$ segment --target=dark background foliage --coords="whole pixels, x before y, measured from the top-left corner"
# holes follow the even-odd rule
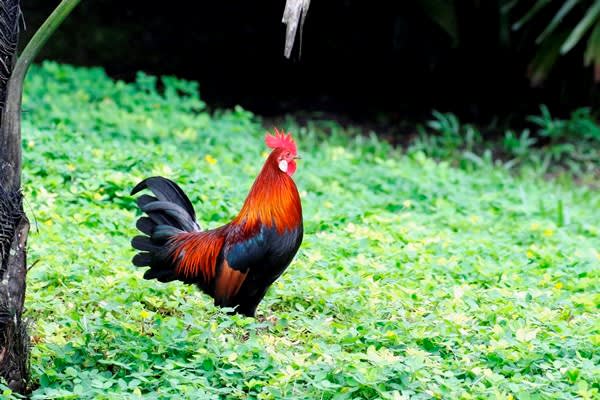
[[[524,29],[514,32],[500,11],[501,0],[456,2],[457,38],[453,38],[432,19],[419,1],[316,0],[312,2],[305,28],[302,58],[296,52],[290,61],[282,57],[284,28],[280,22],[285,0],[188,2],[168,4],[148,1],[85,0],[73,13],[46,48],[43,57],[80,65],[101,65],[114,77],[131,80],[139,69],[152,74],[170,74],[199,81],[203,98],[213,107],[230,107],[237,104],[265,116],[294,111],[326,111],[361,119],[394,121],[421,120],[429,116],[432,109],[455,112],[462,118],[486,124],[497,117],[512,124],[522,123],[525,115],[537,112],[541,103],[547,104],[554,114],[563,115],[577,107],[593,105],[596,101],[592,69],[583,67],[581,50],[574,51],[561,58],[545,82],[534,87],[528,77],[528,66],[535,48],[534,33],[544,28],[545,19],[534,20]],[[27,33],[31,34],[55,4],[46,0],[31,0],[24,3]],[[528,10],[516,8],[515,19]]]

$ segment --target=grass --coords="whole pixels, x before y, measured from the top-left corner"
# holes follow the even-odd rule
[[[598,398],[600,387],[600,226],[600,194],[587,187],[535,177],[520,177],[490,163],[464,169],[431,159],[419,150],[406,155],[373,137],[351,137],[333,124],[328,130],[290,126],[304,157],[295,176],[303,200],[306,235],[298,257],[258,307],[261,320],[226,315],[193,287],[142,280],[142,271],[130,265],[136,210],[128,191],[143,177],[159,174],[178,180],[195,204],[202,227],[213,227],[234,217],[265,157],[261,121],[240,108],[211,115],[205,111],[194,84],[166,77],[161,83],[141,73],[134,84],[112,81],[99,69],[81,69],[47,63],[32,70],[26,85],[24,103],[25,190],[31,219],[36,222],[29,241],[31,270],[28,277],[27,316],[32,319],[32,348],[33,399],[291,398],[354,399],[501,398],[505,399]]]

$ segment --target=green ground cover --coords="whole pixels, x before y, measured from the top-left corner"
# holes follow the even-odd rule
[[[34,224],[30,239],[27,316],[32,319],[34,399],[294,398],[338,399],[515,398],[598,398],[600,387],[600,193],[581,185],[516,174],[489,162],[465,169],[431,159],[420,150],[405,154],[374,138],[349,136],[339,128],[281,126],[294,132],[303,158],[295,176],[303,200],[306,236],[297,258],[260,304],[258,320],[224,314],[194,288],[177,283],[165,284],[141,279],[143,271],[132,267],[129,240],[135,233],[136,206],[127,192],[143,177],[159,174],[177,180],[190,196],[202,227],[215,227],[236,215],[266,155],[261,121],[242,109],[207,113],[194,84],[167,77],[163,81],[141,74],[136,83],[114,82],[98,69],[80,69],[48,63],[32,69],[25,88],[23,133],[25,153],[24,185],[29,216]]]

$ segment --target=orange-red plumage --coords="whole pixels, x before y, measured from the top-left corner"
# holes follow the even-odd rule
[[[215,287],[215,299],[222,301],[231,298],[237,294],[248,273],[249,272],[244,272],[238,271],[230,267],[226,260],[222,263],[222,266],[219,278],[216,282]]]
[[[217,258],[221,251],[224,241],[224,237],[221,231],[206,231],[204,232],[182,233],[173,237],[172,241],[170,244],[173,249],[172,257],[177,266],[175,270],[176,275],[186,279],[197,277],[201,277],[204,282],[208,282],[215,277]]]

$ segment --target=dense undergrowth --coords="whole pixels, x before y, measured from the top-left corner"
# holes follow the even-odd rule
[[[545,176],[568,182],[574,178],[577,182],[598,188],[600,177],[600,126],[588,107],[575,110],[567,119],[554,118],[547,107],[542,105],[540,109],[540,114],[531,116],[527,119],[531,127],[518,131],[508,129],[498,137],[483,134],[478,128],[472,125],[461,123],[455,115],[436,112],[433,113],[434,118],[418,129],[419,135],[409,144],[409,152],[422,151],[427,155],[442,160],[452,160],[453,164],[467,170],[490,164],[528,176]]]
[[[33,399],[300,398],[344,399],[357,398],[419,399],[434,398],[597,398],[600,387],[600,328],[598,314],[600,270],[600,194],[585,185],[575,185],[571,180],[549,181],[542,175],[514,174],[492,161],[453,165],[450,161],[437,162],[416,146],[405,155],[374,137],[350,136],[333,124],[326,129],[290,126],[304,157],[295,176],[304,206],[306,235],[298,257],[261,303],[258,320],[226,315],[192,287],[141,280],[142,271],[129,264],[136,209],[128,191],[143,177],[158,174],[177,180],[193,199],[202,227],[213,227],[234,217],[265,157],[261,122],[242,108],[208,115],[193,83],[165,77],[158,92],[155,78],[141,74],[133,85],[112,81],[99,69],[81,69],[49,63],[32,69],[25,88],[23,129],[25,154],[24,186],[33,227],[30,239],[30,268],[26,306],[34,342],[32,361]]]

